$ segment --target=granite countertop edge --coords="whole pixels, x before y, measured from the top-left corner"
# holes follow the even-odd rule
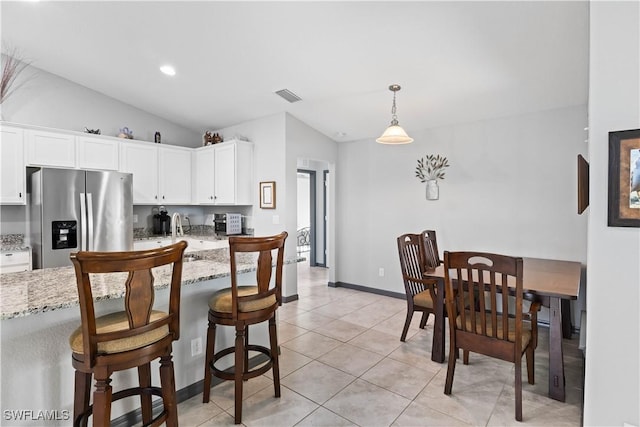
[[[0,320],[6,320],[23,317],[79,306],[75,273],[73,267],[59,267],[15,273],[0,274]],[[201,259],[183,263],[183,270],[181,287],[230,276],[230,269],[228,257],[228,249],[215,249],[199,252],[190,252]],[[98,301],[124,298],[122,280],[104,278],[104,280],[92,281],[92,286],[94,290],[94,301]],[[160,267],[153,273],[156,277],[154,288],[158,290],[168,288],[170,283],[170,271],[168,267]],[[256,269],[254,262],[241,262],[238,266],[238,273],[247,273]],[[304,257],[297,256],[285,260],[285,265],[304,261]],[[50,286],[53,282],[58,286]]]

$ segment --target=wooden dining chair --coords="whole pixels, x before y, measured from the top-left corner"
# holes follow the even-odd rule
[[[415,310],[423,313],[420,323],[420,328],[424,328],[428,320],[429,314],[436,314],[434,309],[436,298],[435,287],[436,283],[436,279],[426,279],[423,275],[426,263],[425,260],[423,236],[420,234],[405,234],[397,238],[398,250],[402,275],[405,289],[407,305],[407,311],[406,318],[400,340],[404,342]]]
[[[76,273],[81,319],[81,324],[72,334],[69,339],[72,352],[72,363],[75,370],[74,426],[87,426],[88,417],[93,415],[93,426],[109,426],[112,401],[135,395],[140,395],[143,424],[156,426],[164,423],[168,426],[178,426],[175,384],[172,356],[172,342],[179,339],[180,292],[184,249],[188,246],[186,242],[181,241],[172,245],[149,250],[125,252],[77,252],[70,255]],[[123,293],[123,310],[96,317],[92,292],[92,282],[121,284]],[[111,373],[137,367],[139,386],[112,393]],[[155,275],[162,275],[169,282],[168,311],[154,310],[154,279]],[[160,359],[160,377],[161,387],[152,387],[150,361]],[[163,410],[153,418],[151,395],[162,396]],[[95,388],[90,406],[91,377],[95,377]]]
[[[532,302],[528,313],[523,313],[523,263],[522,258],[479,252],[444,252],[446,304],[449,318],[450,346],[444,394],[451,394],[458,350],[470,351],[511,362],[515,364],[515,419],[522,422],[522,357],[526,352],[528,382],[534,385],[534,351],[537,345],[537,312],[541,304]],[[515,295],[515,304],[509,304],[510,294]],[[464,364],[469,363],[465,353]]]
[[[284,259],[284,248],[287,231],[274,236],[260,237],[229,237],[229,246],[231,277],[231,287],[216,292],[209,300],[208,325],[205,364],[203,403],[209,403],[212,375],[224,380],[231,380],[235,382],[235,423],[240,425],[242,417],[243,382],[263,374],[272,368],[275,396],[280,397],[280,386],[279,363],[275,313],[282,300],[282,275]],[[256,284],[252,286],[239,286],[238,277],[237,256],[257,254],[256,267]],[[216,329],[218,325],[233,326],[236,332],[235,345],[215,352]],[[263,346],[249,343],[249,326],[268,321],[270,348]],[[267,358],[267,362],[254,369],[249,370],[249,351],[254,351]],[[225,370],[216,367],[216,361],[229,354],[234,354],[234,366]]]

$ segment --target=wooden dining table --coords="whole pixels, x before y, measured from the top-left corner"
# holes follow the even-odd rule
[[[525,300],[537,301],[549,309],[549,397],[561,401],[565,401],[565,380],[562,344],[563,334],[562,304],[578,298],[581,276],[581,262],[523,257],[523,288]],[[443,363],[445,359],[445,332],[444,273],[444,267],[441,263],[436,269],[425,272],[424,277],[437,280],[437,287],[436,310],[432,351],[432,360],[439,363]],[[565,316],[571,315],[568,310]]]

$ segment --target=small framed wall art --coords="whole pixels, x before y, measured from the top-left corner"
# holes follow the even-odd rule
[[[608,182],[609,186],[608,193],[608,226],[621,227],[640,227],[640,129],[609,132],[609,167]]]
[[[265,209],[276,209],[276,185],[275,181],[267,181],[265,182],[260,182],[260,208]]]

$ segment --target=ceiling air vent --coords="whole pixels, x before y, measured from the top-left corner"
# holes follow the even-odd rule
[[[284,89],[280,90],[275,92],[275,93],[284,99],[291,103],[293,103],[301,100],[301,98],[292,92],[287,89]]]

